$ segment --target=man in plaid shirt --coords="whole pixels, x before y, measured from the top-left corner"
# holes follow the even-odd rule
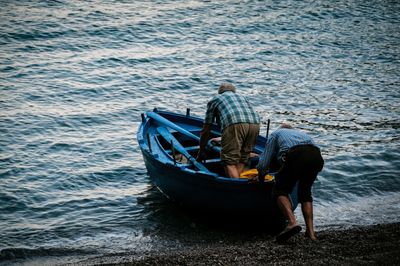
[[[217,122],[221,129],[222,134],[221,139],[221,160],[228,177],[239,178],[240,174],[243,170],[246,162],[248,161],[250,153],[254,148],[260,129],[260,120],[258,115],[254,110],[246,98],[236,93],[236,88],[231,84],[222,84],[218,90],[218,94],[208,102],[205,120],[200,139],[200,147],[197,159],[201,160],[205,158],[205,148],[209,139],[211,130],[211,126],[213,122]]]

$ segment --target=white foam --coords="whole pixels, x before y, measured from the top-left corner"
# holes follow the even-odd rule
[[[368,225],[400,222],[400,192],[394,192],[384,195],[376,195],[365,197],[354,196],[351,200],[347,199],[343,201],[338,200],[332,201],[319,201],[318,199],[314,199],[314,218],[316,229],[332,228],[339,227],[343,228],[361,225]],[[297,208],[295,212],[300,224],[304,223],[301,214],[301,208]]]

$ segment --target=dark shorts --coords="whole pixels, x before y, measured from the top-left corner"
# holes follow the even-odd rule
[[[223,164],[234,165],[241,163],[245,163],[248,161],[250,153],[254,148],[259,132],[260,128],[259,124],[238,123],[229,126],[225,128],[222,134],[221,143],[221,160]]]
[[[274,189],[274,197],[277,197],[281,195],[287,195],[291,193],[297,182],[298,182],[298,200],[300,203],[305,202],[312,202],[312,197],[311,188],[318,174],[323,169],[324,161],[319,150],[317,147],[310,145],[303,145],[299,146],[295,146],[288,151],[285,157],[285,161],[281,170],[276,174],[276,181]]]

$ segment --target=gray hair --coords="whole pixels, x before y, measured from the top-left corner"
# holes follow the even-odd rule
[[[236,91],[236,89],[232,84],[228,83],[225,83],[221,84],[218,90],[218,94],[221,94],[227,91],[231,91],[235,93]]]
[[[281,124],[280,127],[281,128],[293,129],[293,126],[291,125],[292,124],[286,123],[285,122]]]

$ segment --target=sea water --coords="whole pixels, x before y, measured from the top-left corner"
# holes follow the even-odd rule
[[[247,97],[262,118],[262,131],[265,135],[267,120],[271,119],[271,132],[285,120],[310,134],[320,146],[325,160],[325,166],[313,188],[315,209],[316,231],[328,228],[400,222],[400,5],[398,1],[234,1],[42,1],[21,1],[1,1],[0,21],[0,259],[5,263],[37,261],[44,257],[75,259],[89,255],[105,255],[114,253],[151,250],[161,246],[178,246],[180,227],[195,227],[179,210],[175,210],[149,180],[136,137],[141,113],[156,108],[184,113],[189,107],[192,114],[203,118],[207,102],[216,92],[220,83],[229,82],[235,85],[239,93]]]

